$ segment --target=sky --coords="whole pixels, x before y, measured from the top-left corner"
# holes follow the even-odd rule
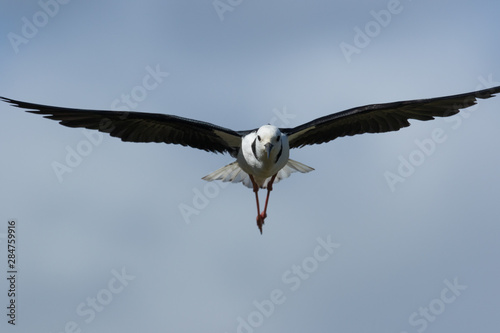
[[[453,117],[425,122],[413,121],[411,126],[397,132],[341,138],[329,143],[291,150],[292,158],[316,169],[308,174],[296,174],[273,186],[263,236],[257,231],[254,192],[240,184],[207,183],[200,178],[233,161],[232,157],[174,145],[129,143],[95,132],[65,127],[4,103],[0,105],[0,288],[0,332],[294,332],[490,332],[499,328],[500,290],[498,199],[500,195],[499,153],[500,97],[485,100]],[[115,1],[43,0],[39,1],[3,1],[0,7],[0,96],[48,105],[105,110],[130,110],[170,114],[206,121],[236,130],[252,129],[268,123],[291,128],[322,116],[360,105],[451,95],[500,85],[499,1],[256,1],[234,0],[152,1]]]

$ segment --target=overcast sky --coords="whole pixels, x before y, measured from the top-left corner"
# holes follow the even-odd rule
[[[232,157],[173,145],[125,143],[116,138],[62,126],[4,103],[0,105],[0,207],[0,332],[392,332],[493,332],[500,326],[500,265],[500,225],[497,202],[500,196],[500,97],[486,100],[454,117],[426,122],[412,121],[412,126],[394,133],[361,135],[292,151],[290,157],[316,169],[311,174],[296,174],[274,186],[263,235],[257,230],[254,192],[240,184],[206,183],[200,178],[232,161]],[[3,1],[0,10],[0,96],[37,103],[80,108],[130,110],[172,114],[206,121],[237,130],[253,129],[267,123],[289,128],[325,115],[360,105],[450,95],[500,85],[500,3],[496,1],[247,1],[243,0],[151,1],[40,1]],[[7,234],[9,220],[16,220],[16,298],[9,297]],[[9,300],[16,300],[16,328],[7,322]]]

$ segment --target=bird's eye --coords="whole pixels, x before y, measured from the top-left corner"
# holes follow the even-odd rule
[[[280,136],[277,137],[277,142],[281,141],[280,140]]]
[[[257,137],[260,142],[261,140],[261,138],[259,134]]]

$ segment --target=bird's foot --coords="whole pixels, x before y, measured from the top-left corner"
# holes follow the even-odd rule
[[[257,225],[259,229],[261,234],[262,234],[263,230],[264,220],[267,216],[268,215],[264,212],[263,212],[259,214],[256,219],[257,221]]]

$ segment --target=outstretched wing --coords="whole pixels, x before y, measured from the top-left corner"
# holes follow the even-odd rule
[[[97,130],[119,138],[123,141],[132,142],[152,142],[178,144],[212,152],[235,154],[241,145],[241,133],[209,123],[171,115],[135,112],[107,111],[77,109],[57,107],[24,102],[0,97],[3,100],[17,107],[30,110],[29,112],[43,115],[47,118],[58,121],[62,125],[70,127],[79,127]]]
[[[379,133],[399,130],[410,125],[408,119],[431,120],[435,117],[446,117],[456,114],[462,109],[476,104],[476,100],[489,98],[500,92],[500,86],[473,92],[436,98],[405,101],[390,103],[368,105],[354,108],[319,118],[294,128],[284,128],[279,130],[288,135],[290,148],[297,148],[309,145],[324,143],[340,137],[366,133]]]

